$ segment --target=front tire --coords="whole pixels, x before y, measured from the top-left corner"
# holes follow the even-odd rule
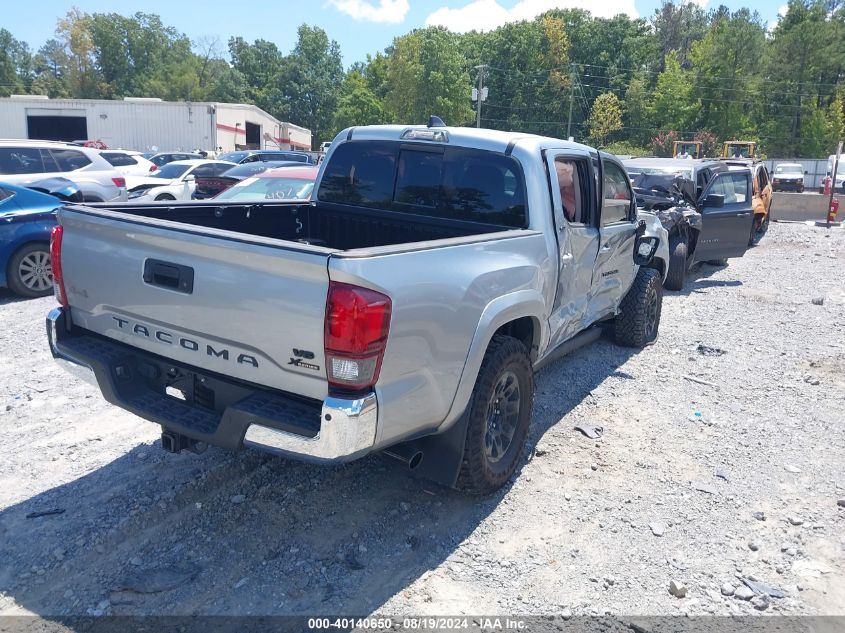
[[[155,201],[175,201],[176,198],[170,194],[159,194],[155,199]]]
[[[667,275],[663,285],[667,289],[676,291],[682,290],[684,286],[687,266],[688,247],[685,239],[681,236],[677,236],[670,241],[670,256]]]
[[[474,389],[468,412],[467,432],[464,445],[461,467],[456,488],[475,494],[488,494],[501,487],[514,473],[521,459],[531,419],[534,393],[534,374],[528,351],[523,343],[511,336],[495,335],[486,352]]]
[[[7,282],[9,287],[15,294],[25,297],[36,297],[47,296],[53,292],[53,279],[49,248],[48,244],[39,242],[25,245],[16,251],[9,260],[7,272]]]
[[[656,269],[640,267],[634,282],[620,304],[620,311],[614,321],[614,337],[617,344],[628,347],[642,348],[653,343],[657,338],[662,307],[662,286],[660,273]]]

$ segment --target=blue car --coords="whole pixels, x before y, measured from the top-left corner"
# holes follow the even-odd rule
[[[16,294],[26,297],[44,296],[52,293],[53,285],[49,243],[52,227],[56,225],[55,211],[64,204],[81,200],[78,187],[66,179],[54,178],[31,184],[29,188],[0,182],[0,287],[7,287]]]

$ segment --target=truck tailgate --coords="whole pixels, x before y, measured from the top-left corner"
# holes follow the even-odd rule
[[[62,267],[74,325],[162,356],[245,381],[322,400],[327,393],[324,359],[323,325],[328,285],[327,261],[331,250],[307,245],[291,244],[208,229],[193,230],[185,225],[158,220],[137,220],[118,213],[64,208],[58,215],[63,228]]]

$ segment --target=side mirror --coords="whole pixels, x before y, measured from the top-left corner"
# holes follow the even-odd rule
[[[702,206],[705,207],[716,208],[720,208],[724,207],[725,201],[725,194],[710,194],[705,197]]]
[[[651,262],[659,244],[659,241],[657,237],[649,236],[648,237],[642,236],[637,239],[635,243],[634,260],[637,265],[642,266],[646,266]]]
[[[196,179],[194,175],[193,174],[189,174],[191,175],[186,176],[184,180],[185,182],[190,183],[194,183]]]

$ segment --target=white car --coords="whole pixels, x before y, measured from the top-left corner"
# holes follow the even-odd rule
[[[155,171],[159,168],[156,164],[145,158],[141,152],[122,150],[104,150],[99,153],[105,159],[118,171],[125,175],[147,175]]]
[[[60,142],[18,139],[0,139],[0,181],[23,186],[50,177],[63,177],[77,184],[86,202],[126,201],[127,197],[126,181],[124,175],[120,173],[101,156],[98,150]]]
[[[226,161],[194,159],[190,160],[174,161],[166,164],[149,176],[140,177],[136,176],[127,176],[127,185],[129,192],[129,201],[137,202],[184,200],[191,200],[195,187],[195,178],[199,176],[208,177],[218,176],[236,164]]]

